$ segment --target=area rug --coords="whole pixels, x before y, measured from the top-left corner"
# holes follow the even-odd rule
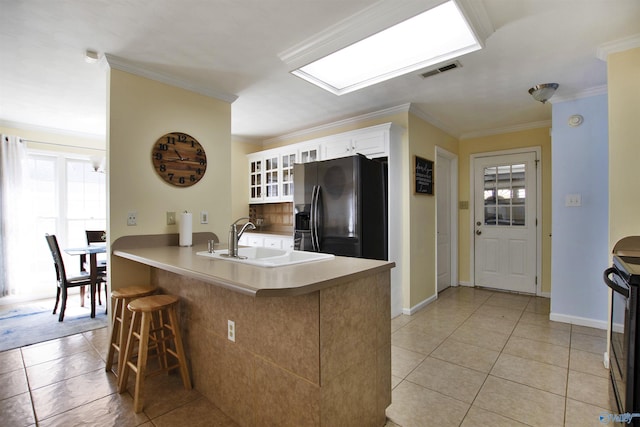
[[[105,306],[96,305],[96,318],[90,318],[90,305],[88,301],[83,307],[68,301],[63,322],[58,322],[58,314],[52,315],[54,300],[43,300],[11,306],[0,307],[0,351],[8,350],[104,327],[108,326],[108,318],[105,312]]]

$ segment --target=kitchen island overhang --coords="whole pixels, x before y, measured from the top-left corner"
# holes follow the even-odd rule
[[[341,257],[299,265],[273,268],[258,267],[196,256],[203,247],[167,246],[116,250],[113,255],[152,267],[150,281],[162,291],[181,296],[180,315],[187,355],[190,362],[195,388],[241,425],[346,425],[383,426],[386,420],[385,409],[391,402],[390,269],[394,267],[393,262]],[[235,343],[228,338],[228,320],[235,323]]]

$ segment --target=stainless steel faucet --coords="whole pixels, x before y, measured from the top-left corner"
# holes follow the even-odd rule
[[[237,223],[242,220],[249,220],[249,217],[243,217],[236,220],[230,227],[229,235],[228,240],[228,256],[238,258],[238,242],[242,235],[247,228],[251,230],[256,229],[255,225],[249,221],[245,223],[242,227],[238,233],[237,227],[238,227]]]

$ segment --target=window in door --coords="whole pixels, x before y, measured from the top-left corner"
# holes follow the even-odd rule
[[[484,219],[485,225],[504,226],[525,226],[525,205],[526,199],[525,184],[526,164],[512,164],[514,165],[496,166],[484,167]]]

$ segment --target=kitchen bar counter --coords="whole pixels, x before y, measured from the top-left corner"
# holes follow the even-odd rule
[[[146,248],[115,248],[112,255],[151,267],[150,280],[162,292],[180,296],[179,314],[183,338],[195,388],[242,426],[360,426],[383,427],[386,421],[385,410],[391,402],[391,355],[390,270],[395,263],[343,257],[293,266],[266,268],[197,256],[196,252],[207,249],[201,242],[193,247],[161,246]],[[233,335],[229,333],[229,321],[233,322]]]
[[[269,296],[293,296],[306,294],[342,283],[355,280],[365,275],[388,270],[396,264],[390,262],[344,257],[336,257],[332,260],[318,261],[299,265],[270,268],[259,267],[196,255],[196,251],[206,251],[206,245],[201,244],[190,247],[169,246],[146,248],[134,248],[114,251],[114,255],[191,278],[196,279],[240,293],[256,297]]]

